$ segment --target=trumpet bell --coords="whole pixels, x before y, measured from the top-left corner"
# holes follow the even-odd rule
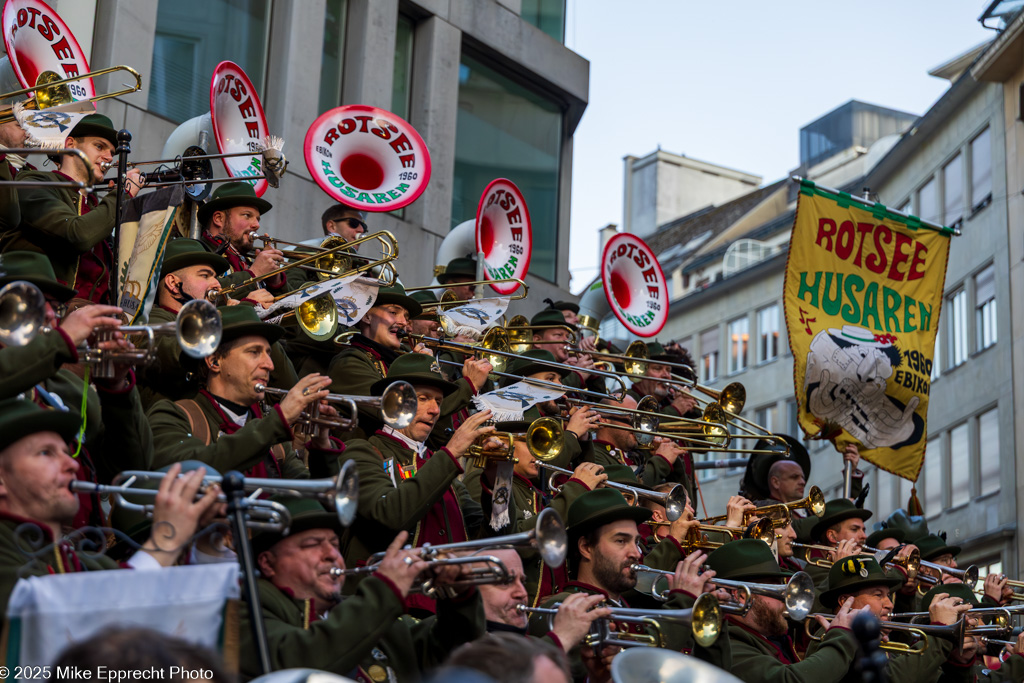
[[[345,527],[349,527],[354,520],[358,509],[359,478],[356,461],[349,460],[342,467],[336,478],[335,486],[332,497],[335,510],[341,524]]]
[[[805,572],[801,571],[794,574],[787,584],[783,600],[785,604],[790,618],[799,621],[804,620],[810,613],[813,606],[815,591],[814,580]]]
[[[545,564],[550,567],[557,567],[565,563],[568,547],[568,539],[565,527],[561,519],[555,510],[551,508],[545,508],[538,516],[536,524],[536,546]]]
[[[705,593],[697,597],[692,610],[692,631],[696,642],[703,647],[707,647],[715,643],[720,633],[722,625],[722,611],[718,600],[713,594]]]
[[[564,446],[563,431],[560,423],[553,418],[540,418],[532,422],[526,433],[526,442],[531,454],[535,459],[547,462],[553,460],[559,456]]]
[[[737,381],[726,386],[721,392],[718,399],[718,403],[725,412],[736,414],[741,413],[746,401],[746,396],[745,387]]]
[[[26,281],[19,280],[8,283],[0,289],[0,341],[6,346],[25,346],[39,333],[45,322],[45,298],[39,288]]]
[[[176,320],[177,338],[184,353],[193,358],[204,358],[212,354],[220,344],[222,333],[222,324],[220,315],[216,308],[211,302],[201,299],[195,299],[188,302],[182,307]]]
[[[524,315],[517,315],[510,319],[506,324],[505,328],[509,341],[510,349],[517,354],[523,354],[530,350],[532,342],[532,335],[529,329],[529,321]]]
[[[499,355],[502,353],[509,354],[513,353],[511,352],[508,335],[503,328],[493,328],[488,331],[480,342],[479,347],[486,359],[492,366],[493,370],[497,372],[503,372],[506,370],[507,356]],[[490,351],[494,351],[499,353],[487,353]]]
[[[316,341],[325,341],[332,338],[336,333],[338,322],[337,305],[330,293],[326,292],[301,303],[296,309],[296,319],[300,327],[305,334]]]
[[[647,363],[648,365],[649,356],[645,342],[638,339],[631,343],[628,347],[624,355],[631,359],[624,363],[625,372],[629,374],[640,375],[645,375]]]
[[[394,429],[402,429],[411,425],[415,417],[418,406],[417,396],[412,385],[404,381],[396,381],[388,386],[384,391],[381,397],[381,411],[384,422]]]
[[[638,647],[625,649],[612,659],[611,672],[613,683],[741,683],[740,679],[720,668],[689,655],[676,651],[659,648]]]

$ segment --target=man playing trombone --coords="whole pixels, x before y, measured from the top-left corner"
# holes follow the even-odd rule
[[[858,507],[850,499],[840,498],[826,502],[824,515],[819,518],[809,517],[805,523],[814,522],[808,533],[811,543],[835,548],[826,555],[820,550],[813,550],[807,554],[808,563],[804,570],[813,578],[818,591],[824,591],[828,580],[828,566],[820,566],[833,563],[839,558],[859,554],[866,540],[867,535],[865,522],[872,517],[873,512]],[[814,562],[824,558],[825,562]]]
[[[74,288],[77,297],[95,303],[112,303],[113,293],[109,291],[112,270],[117,266],[109,241],[115,224],[116,192],[110,192],[101,201],[90,191],[76,190],[72,187],[37,187],[19,192],[21,219],[19,229],[0,238],[0,248],[36,251],[47,255],[60,282]],[[47,182],[76,181],[90,187],[103,183],[102,163],[109,163],[117,146],[116,132],[110,119],[102,114],[89,114],[78,123],[65,140],[65,147],[81,150],[91,163],[91,169],[77,156],[54,155],[57,170],[52,172],[30,171],[19,174],[18,180]],[[125,190],[133,198],[144,184],[138,170],[132,169],[127,175]]]
[[[344,533],[336,514],[325,512],[320,504],[310,499],[281,499],[291,512],[291,526],[285,533],[265,531],[257,534],[252,542],[261,576],[258,585],[272,669],[309,667],[366,681],[418,681],[427,669],[439,665],[456,646],[484,634],[484,617],[479,594],[472,586],[438,602],[437,615],[419,621],[404,615],[404,602],[418,577],[431,571],[417,553],[400,549],[408,536],[403,530],[390,542],[373,575],[361,581],[355,593],[343,598],[345,563],[339,548],[339,535]],[[243,640],[241,669],[248,677],[260,675],[249,623],[239,624]],[[458,567],[440,567],[434,577],[435,585],[444,586],[459,578]]]
[[[117,569],[119,564],[103,554],[77,554],[74,544],[64,539],[64,533],[76,516],[81,501],[69,488],[80,466],[78,460],[72,457],[69,445],[79,432],[82,419],[75,413],[42,408],[29,401],[16,399],[0,402],[0,515],[0,614],[4,614],[15,583],[22,577],[91,570]],[[180,466],[174,465],[162,480],[156,501],[151,535],[124,566],[147,569],[174,565],[199,525],[214,513],[219,488],[213,485],[199,498],[198,490],[205,472],[202,468],[179,478]]]
[[[198,361],[203,387],[194,399],[156,401],[148,413],[155,441],[154,467],[160,467],[184,460],[198,460],[223,473],[235,469],[255,477],[308,478],[312,469],[316,477],[328,476],[337,472],[337,459],[343,447],[340,441],[332,441],[326,429],[307,443],[309,469],[297,455],[292,444],[294,437],[293,426],[312,405],[327,396],[328,378],[314,374],[301,378],[281,401],[265,412],[261,406],[274,366],[271,356],[271,344],[282,336],[283,328],[262,322],[249,305],[220,307],[223,331],[220,345],[212,355]],[[324,415],[335,415],[334,408],[320,407]]]
[[[827,588],[820,596],[821,603],[841,614],[845,611],[868,611],[883,622],[883,643],[888,641],[885,625],[892,610],[891,591],[902,585],[902,580],[887,575],[874,559],[855,556],[847,556],[838,558],[829,571]],[[905,646],[899,645],[895,653],[888,656],[887,670],[889,680],[909,683],[934,681],[940,668],[953,652],[955,641],[948,638],[925,635],[927,647],[916,646],[917,654],[907,654]],[[959,620],[970,604],[945,592],[940,592],[933,595],[928,607],[931,625],[951,625]],[[862,680],[859,672],[851,671],[839,680],[849,683]],[[825,642],[815,640],[808,648],[807,656],[812,658]],[[814,616],[821,625],[829,623],[825,617]]]

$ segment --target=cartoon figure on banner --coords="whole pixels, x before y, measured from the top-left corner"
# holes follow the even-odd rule
[[[924,434],[924,420],[914,412],[921,401],[915,395],[906,406],[886,393],[887,382],[901,362],[901,353],[895,345],[896,337],[892,335],[874,335],[870,330],[845,324],[842,329],[830,328],[817,334],[811,343],[806,363],[804,392],[809,412],[822,422],[841,426],[866,449],[885,447],[897,448],[919,442]]]
[[[490,316],[484,311],[477,308],[468,308],[464,307],[459,309],[459,312],[463,315],[470,317],[478,321],[482,325],[486,325],[490,320]]]
[[[350,325],[354,324],[357,315],[359,310],[354,297],[350,296],[346,296],[335,299],[339,314],[343,315],[346,320],[346,324]]]

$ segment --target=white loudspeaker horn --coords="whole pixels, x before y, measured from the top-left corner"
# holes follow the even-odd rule
[[[624,326],[632,333],[645,338],[656,336],[666,324],[668,314],[669,297],[666,279],[654,253],[643,240],[629,233],[619,233],[611,238],[606,245],[602,257],[602,283],[607,300],[612,311]]]
[[[494,280],[514,278],[525,279],[532,255],[532,233],[530,217],[524,197],[517,186],[510,180],[502,178],[492,181],[481,196],[476,216],[476,251],[483,254],[485,279]],[[512,294],[520,285],[514,282],[489,285],[501,295]]]
[[[427,187],[431,173],[431,159],[423,139],[410,124],[394,114],[379,108],[362,105],[344,105],[330,110],[319,116],[308,129],[304,145],[304,157],[310,173],[319,186],[336,201],[360,210],[382,212],[397,210],[415,201]]]
[[[22,88],[30,88],[45,82],[65,79],[90,72],[88,60],[72,32],[56,12],[41,0],[6,0],[0,20],[5,47],[15,74]],[[97,95],[91,78],[72,82],[66,85],[73,100],[80,101]]]

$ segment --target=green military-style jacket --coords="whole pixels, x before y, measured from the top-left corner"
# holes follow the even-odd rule
[[[269,477],[277,475],[286,478],[309,478],[310,470],[297,456],[292,446],[293,432],[275,407],[262,416],[250,417],[244,426],[231,433],[223,433],[222,426],[226,421],[212,401],[204,392],[196,396],[195,400],[206,420],[211,439],[208,444],[195,436],[186,411],[170,400],[158,400],[147,413],[152,428],[155,444],[154,467],[162,467],[186,460],[197,460],[207,464],[222,474],[232,470],[248,471],[263,464]],[[325,451],[313,448],[310,452],[309,463],[315,477],[327,476],[337,470],[337,451]],[[279,463],[271,453],[271,448],[278,444],[283,447],[285,456]]]
[[[0,399],[6,399],[15,397],[57,373],[63,364],[77,362],[77,352],[73,347],[70,339],[59,327],[52,330],[45,329],[35,336],[29,343],[22,347],[8,346],[0,348],[0,375],[5,379],[0,385]]]
[[[44,253],[50,260],[57,278],[70,286],[75,285],[80,256],[111,236],[115,219],[116,193],[110,192],[93,208],[84,215],[79,215],[82,197],[76,189],[59,187],[30,188],[19,192],[21,219],[20,227],[0,235],[0,251],[23,250]],[[24,171],[18,174],[18,180],[52,182],[64,180],[63,176],[52,172]]]
[[[0,235],[17,228],[21,221],[20,205],[17,186],[12,184],[0,185]],[[4,153],[0,152],[0,182],[11,182],[17,173]]]
[[[977,657],[973,664],[963,665],[948,661],[943,664],[940,676],[936,683],[1018,683],[1024,680],[1024,654],[1018,653],[1011,656],[996,669],[990,669],[985,666],[981,657]]]
[[[410,534],[409,543],[417,546],[428,542],[435,545],[465,540],[479,527],[482,517],[479,504],[471,498],[456,477],[463,471],[456,460],[445,448],[435,452],[420,463],[414,461],[414,452],[392,437],[377,434],[367,440],[348,441],[341,462],[355,460],[360,480],[358,514],[346,537],[343,552],[348,566],[358,566],[374,553],[385,550],[398,532],[405,530]],[[448,525],[427,518],[437,505]],[[405,479],[395,465],[405,469]],[[393,468],[394,480],[385,466]]]
[[[160,399],[174,401],[187,398],[195,398],[200,388],[198,374],[195,368],[188,367],[181,362],[182,349],[174,336],[157,336],[154,341],[156,359],[150,365],[139,368],[139,387],[144,408],[148,410]],[[270,375],[270,386],[286,390],[290,390],[299,381],[294,368],[280,341],[271,345],[270,354],[274,367]],[[153,306],[148,323],[154,325],[175,321],[178,314],[162,306]],[[197,367],[202,360],[193,361]]]
[[[829,630],[814,650],[809,650],[806,657],[800,661],[793,650],[791,641],[785,636],[786,647],[784,651],[773,641],[736,621],[731,617],[726,617],[727,627],[731,643],[732,665],[731,673],[747,683],[837,683],[849,675],[858,651],[858,644],[850,630],[837,628]]]
[[[926,650],[918,654],[906,654],[886,652],[888,679],[894,683],[931,683],[936,681],[943,666],[951,655],[954,646],[951,640],[929,636]],[[806,659],[810,659],[818,651],[824,649],[825,641],[812,641],[808,647]],[[851,671],[836,680],[845,683],[860,683],[862,679],[859,673]],[[839,629],[831,629],[829,633]],[[852,635],[847,632],[853,641]]]
[[[361,582],[355,594],[347,597],[322,618],[318,618],[313,601],[296,599],[262,578],[258,582],[272,669],[314,668],[363,681],[376,681],[389,667],[399,682],[418,681],[426,670],[440,665],[454,648],[483,635],[485,622],[482,604],[477,591],[456,599],[439,601],[437,616],[419,620],[403,615],[403,603],[398,593],[387,579],[371,577]],[[240,629],[242,644],[240,663],[243,675],[248,679],[260,675],[255,647],[252,641],[247,608],[243,608]]]

